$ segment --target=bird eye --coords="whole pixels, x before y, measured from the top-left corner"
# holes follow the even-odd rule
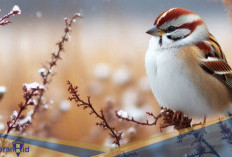
[[[176,28],[173,26],[169,26],[168,29],[169,32],[174,31]]]

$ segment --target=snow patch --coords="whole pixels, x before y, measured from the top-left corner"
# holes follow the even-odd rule
[[[125,118],[129,118],[129,116],[128,112],[127,112],[123,110],[119,110],[118,112],[117,110],[117,113],[120,117]]]
[[[21,14],[21,11],[18,5],[15,5],[12,10],[13,13],[16,14]]]
[[[16,118],[18,115],[18,113],[15,109],[10,117],[12,119]]]
[[[46,88],[42,85],[36,82],[32,82],[34,83],[28,83],[30,84],[26,83],[23,85],[27,90],[27,91],[35,89],[44,89]]]

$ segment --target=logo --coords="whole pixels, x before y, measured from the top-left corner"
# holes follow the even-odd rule
[[[18,139],[14,141],[13,140],[12,145],[14,147],[0,147],[0,153],[3,152],[15,152],[17,156],[18,157],[19,157],[20,153],[23,152],[29,152],[29,146],[27,147],[24,146],[24,141],[19,139]]]
[[[17,157],[19,157],[20,153],[21,153],[23,148],[24,148],[23,145],[24,147],[24,142],[19,140],[16,140],[12,142],[13,147],[17,155]],[[29,147],[28,146],[28,148],[29,148]]]

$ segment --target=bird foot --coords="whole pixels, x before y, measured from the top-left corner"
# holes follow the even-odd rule
[[[179,121],[180,121],[180,124],[184,122],[184,114],[182,112],[178,111],[177,111],[173,114],[172,121],[172,122]]]
[[[163,128],[166,128],[170,126],[175,126],[173,127],[177,130],[183,129],[189,127],[191,127],[191,123],[192,119],[184,115],[185,114],[179,111],[174,111],[170,109],[163,107],[161,107],[161,111],[162,111],[160,114],[163,119],[163,125],[162,123],[160,127],[161,131],[161,133]]]
[[[184,115],[185,114],[179,111],[177,111],[175,112],[174,113],[172,117],[172,123],[175,127],[177,130],[186,128],[192,126],[190,125],[192,120],[193,119],[191,119]]]

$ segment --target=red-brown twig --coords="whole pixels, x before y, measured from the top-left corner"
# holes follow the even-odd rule
[[[126,121],[135,123],[139,125],[144,125],[149,126],[156,125],[158,120],[162,118],[163,124],[160,125],[160,130],[162,131],[163,128],[166,128],[170,126],[174,126],[175,129],[179,130],[184,128],[191,127],[192,118],[189,118],[180,112],[176,111],[174,112],[173,110],[163,107],[161,107],[161,111],[156,117],[153,113],[149,112],[146,112],[146,114],[154,119],[153,122],[149,122],[146,118],[145,122],[141,122],[136,120],[126,112],[121,110],[122,111],[116,111],[116,115],[118,118]]]
[[[110,132],[109,134],[112,139],[114,139],[114,144],[117,144],[115,145],[120,146],[120,140],[122,137],[122,132],[118,132],[114,129],[116,128],[111,127],[107,121],[103,112],[103,110],[100,111],[100,113],[97,112],[93,106],[90,100],[90,98],[88,95],[87,100],[88,101],[83,101],[85,100],[81,99],[79,94],[78,93],[78,88],[77,86],[73,86],[71,82],[69,81],[67,82],[68,86],[68,90],[71,95],[71,97],[67,98],[71,101],[75,101],[77,105],[77,107],[83,107],[84,111],[86,109],[90,109],[90,115],[94,114],[100,121],[101,122],[97,122],[96,125],[102,127],[104,131],[105,129],[109,130]]]
[[[120,111],[116,111],[115,113],[118,118],[123,120],[127,120],[126,121],[135,123],[139,125],[145,125],[149,126],[156,125],[158,120],[160,119],[162,115],[160,114],[157,116],[156,117],[153,113],[149,112],[146,112],[146,114],[154,119],[154,120],[153,122],[149,122],[146,118],[145,122],[141,122],[134,119],[134,117],[128,116],[130,115],[124,116],[121,114],[120,115]]]
[[[30,92],[25,92],[24,90],[24,98],[25,102],[19,104],[19,111],[14,111],[7,123],[8,126],[7,133],[10,133],[11,130],[14,129],[20,133],[23,133],[28,127],[31,124],[35,114],[36,114],[45,103],[44,99],[44,95],[47,90],[46,91],[46,86],[51,82],[53,74],[53,69],[57,64],[58,60],[62,59],[61,58],[61,52],[64,52],[64,45],[69,39],[69,33],[71,32],[71,28],[72,24],[76,21],[76,19],[81,17],[80,13],[75,13],[71,19],[67,18],[65,18],[65,25],[64,34],[61,39],[62,40],[57,43],[58,48],[57,52],[53,52],[52,55],[51,60],[49,61],[47,66],[44,66],[44,68],[40,69],[40,74],[42,78],[42,83],[41,85],[37,83],[38,88],[39,87],[43,87],[43,90],[41,90],[36,87],[37,88],[32,88]],[[26,109],[28,105],[32,105],[33,109],[25,116],[23,115],[23,111],[26,110]],[[33,94],[38,93],[35,95]],[[25,125],[20,125],[23,124]]]
[[[10,118],[11,119],[7,121],[8,130],[7,128],[7,134],[13,129],[20,132],[25,128],[26,128],[29,123],[30,123],[32,119],[31,120],[31,115],[32,113],[26,117],[23,115],[22,114],[23,111],[27,109],[27,107],[31,105],[33,106],[38,105],[34,100],[33,102],[33,98],[38,97],[40,97],[42,93],[45,89],[45,88],[37,83],[33,83],[31,84],[24,84],[23,88],[24,92],[24,95],[25,103],[20,103],[19,106],[19,111],[14,111]]]
[[[13,16],[20,14],[21,14],[21,10],[20,9],[16,4],[11,11],[7,14],[1,18],[0,19],[0,25],[3,26],[8,24],[11,23],[9,20],[10,17]]]
[[[72,24],[76,21],[77,18],[81,18],[82,17],[79,13],[75,13],[71,19],[67,18],[63,19],[65,20],[65,25],[64,34],[61,39],[56,45],[58,46],[58,48],[57,52],[53,52],[51,55],[51,59],[47,66],[46,64],[44,67],[45,68],[40,69],[40,74],[42,78],[43,85],[46,86],[51,82],[53,75],[54,77],[53,69],[57,64],[58,60],[61,60],[61,52],[64,52],[64,46],[65,42],[69,41],[69,34],[71,31]],[[38,104],[35,108],[33,113],[32,116],[33,117],[35,113],[39,110],[40,107],[43,103],[42,99],[43,99],[44,94],[45,90],[41,95],[38,100]]]

